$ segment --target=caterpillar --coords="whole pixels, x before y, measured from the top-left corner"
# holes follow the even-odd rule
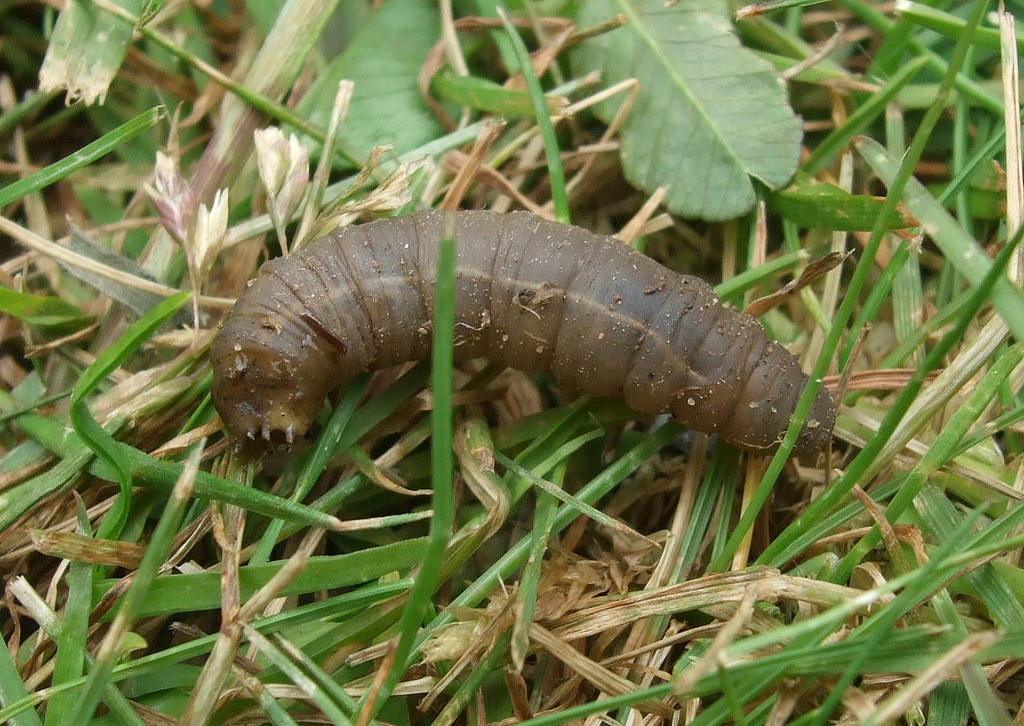
[[[757,319],[722,306],[709,284],[694,276],[677,274],[618,240],[526,213],[456,212],[456,360],[486,358],[524,371],[549,373],[562,385],[594,395],[622,397],[634,410],[651,414],[669,412],[686,427],[720,435],[725,441],[764,454],[777,448],[807,381],[794,356],[769,338]],[[229,433],[239,442],[255,441],[269,448],[287,448],[309,428],[325,397],[360,373],[430,356],[436,257],[444,219],[441,211],[425,211],[413,216],[385,219],[337,230],[288,257],[269,260],[239,298],[211,345],[213,372],[212,397]],[[794,449],[801,456],[819,451],[830,438],[836,412],[830,394],[821,388]]]

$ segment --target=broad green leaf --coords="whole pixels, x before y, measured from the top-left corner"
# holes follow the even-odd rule
[[[321,128],[327,127],[338,83],[342,79],[352,80],[355,85],[350,107],[340,135],[340,146],[356,158],[365,159],[374,146],[392,145],[397,156],[437,137],[442,131],[422,99],[417,83],[419,69],[438,36],[439,17],[436,5],[418,0],[388,0],[379,7],[360,28],[345,52],[324,69],[297,109],[299,114]]]
[[[753,178],[774,189],[783,186],[796,170],[802,133],[801,123],[788,106],[784,86],[773,66],[740,46],[727,19],[723,1],[683,0],[669,7],[663,0],[589,0],[581,5],[578,21],[580,27],[592,26],[622,12],[628,19],[628,25],[585,42],[574,56],[577,73],[599,69],[606,86],[634,77],[641,83],[636,100],[621,131],[623,165],[628,181],[647,191],[667,187],[666,206],[682,216],[719,220],[733,218],[751,209],[755,200]],[[609,120],[622,101],[620,97],[601,105],[597,113]]]

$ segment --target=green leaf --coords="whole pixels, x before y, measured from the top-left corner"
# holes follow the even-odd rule
[[[626,26],[583,43],[574,57],[577,73],[599,69],[607,86],[634,77],[640,82],[636,100],[622,129],[622,161],[628,181],[649,192],[661,186],[667,187],[666,206],[682,216],[719,220],[737,217],[750,209],[755,202],[754,178],[773,189],[783,186],[796,170],[802,133],[801,124],[787,104],[784,85],[773,66],[740,46],[726,17],[724,3],[701,0],[683,0],[668,8],[663,0],[590,0],[582,4],[577,23],[582,27],[592,26],[622,12],[629,19]],[[601,118],[610,119],[622,102],[621,96],[598,107]]]
[[[0,311],[30,324],[45,328],[52,328],[68,332],[85,327],[92,322],[92,318],[84,314],[76,307],[59,298],[51,296],[39,296],[15,291],[5,287],[0,287]]]
[[[819,183],[802,173],[790,186],[769,196],[771,206],[792,222],[800,227],[850,231],[871,230],[884,204],[884,198],[865,195],[853,195],[834,185]],[[902,203],[888,225],[889,229],[905,228],[918,224]]]
[[[324,69],[297,109],[300,116],[323,128],[327,127],[338,83],[342,79],[352,80],[356,86],[338,143],[352,156],[365,159],[374,146],[392,145],[397,156],[437,137],[442,131],[420,95],[417,81],[420,68],[439,33],[439,15],[435,5],[417,0],[388,0],[379,7],[360,28],[345,52]]]

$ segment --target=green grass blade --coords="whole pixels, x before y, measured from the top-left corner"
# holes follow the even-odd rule
[[[926,225],[930,236],[956,270],[974,285],[978,285],[992,266],[992,261],[971,235],[967,233],[924,187],[917,180],[910,179],[906,185],[904,199],[909,209]],[[1024,306],[1024,293],[1005,279],[998,279],[992,291],[992,303],[1000,313],[1007,325],[1018,339],[1024,339],[1024,316],[1019,315]],[[878,175],[888,184],[893,181],[896,168],[895,162],[879,144],[870,139],[862,138],[858,142],[857,147]]]
[[[900,69],[878,92],[874,93],[850,115],[846,121],[817,146],[802,166],[802,170],[812,176],[817,174],[831,163],[853,139],[884,113],[886,106],[896,95],[905,86],[920,72],[926,63],[925,59],[915,58]],[[889,215],[884,219],[893,219]]]
[[[73,172],[93,163],[139,134],[155,126],[163,117],[164,112],[161,107],[155,107],[139,115],[60,161],[50,165],[24,178],[10,184],[0,190],[0,208],[4,207],[16,200],[47,187],[64,178]]]
[[[33,698],[26,689],[19,672],[17,666],[12,658],[7,642],[0,633],[0,703],[8,705]],[[5,721],[12,726],[42,726],[42,721],[35,711],[27,709],[12,715]]]
[[[422,559],[426,542],[425,538],[408,538],[395,543],[355,550],[348,554],[310,557],[304,570],[282,591],[281,595],[301,595],[362,584],[396,571],[406,571]],[[161,575],[154,580],[139,611],[140,617],[216,609],[220,606],[220,574],[216,572]],[[283,567],[284,561],[278,560],[263,564],[245,565],[239,568],[239,585],[242,599],[246,599],[271,578]],[[94,586],[93,599],[98,602],[118,581],[104,580]]]
[[[340,726],[347,726],[352,723],[339,701],[344,693],[334,682],[308,659],[302,658],[300,650],[276,638],[268,638],[251,626],[246,625],[244,629],[246,637],[276,666],[320,708],[324,715],[331,719],[331,723]],[[321,677],[312,677],[308,671],[310,667],[320,672]],[[350,707],[355,704],[345,693],[343,702]]]
[[[964,403],[960,405],[923,456],[906,476],[900,489],[884,512],[888,521],[898,521],[903,512],[912,502],[938,468],[946,463],[957,449],[960,442],[998,392],[1002,383],[1024,357],[1024,349],[1015,345],[998,357],[983,379]],[[856,566],[869,550],[876,546],[882,536],[876,527],[849,551],[837,569],[834,577],[835,581],[846,581]]]
[[[503,9],[499,5],[498,12],[512,45],[518,65],[518,69],[523,75],[533,108],[534,116],[539,128],[544,147],[556,220],[566,224],[570,222],[570,216],[564,171],[557,139],[540,82],[535,73],[525,44]]]
[[[715,569],[722,570],[727,566],[732,553],[742,540],[770,494],[770,488],[778,476],[790,452],[827,368],[856,306],[885,233],[885,221],[896,208],[911,178],[914,167],[923,152],[936,123],[945,110],[946,100],[962,65],[969,46],[969,33],[961,39],[948,66],[940,91],[922,121],[892,183],[882,212],[872,231],[836,316],[835,324],[830,328],[818,359],[810,375],[810,381],[799,401],[793,419],[778,451],[769,466],[748,508],[735,529],[728,548],[714,563]],[[836,485],[815,502],[762,553],[759,562],[768,562],[788,545],[788,540],[799,536],[799,531],[812,525],[816,518],[829,510],[852,488],[855,479],[850,479],[844,490]],[[976,9],[972,27],[976,27],[979,19]],[[908,406],[912,396],[905,399]],[[894,429],[898,419],[891,424]],[[808,514],[813,508],[815,515]]]
[[[960,344],[969,325],[973,323],[975,316],[985,302],[997,280],[1003,279],[1003,270],[1017,244],[1008,244],[1002,250],[980,286],[975,289],[955,325],[925,357],[892,405],[876,433],[848,466],[842,476],[820,497],[816,500],[785,530],[769,546],[759,558],[759,562],[780,565],[793,556],[792,545],[807,530],[834,508],[864,476],[890,438],[930,373],[939,366],[947,353],[956,345]]]
[[[168,504],[162,512],[145,553],[111,626],[104,637],[97,654],[95,663],[86,680],[83,690],[76,700],[76,706],[68,723],[86,723],[91,719],[104,691],[108,686],[113,669],[118,660],[123,639],[138,616],[150,588],[171,547],[174,536],[177,532],[191,495],[191,491],[206,439],[194,448],[173,491]]]
[[[313,451],[309,456],[300,472],[296,486],[289,499],[294,502],[301,502],[311,490],[336,450],[339,440],[350,422],[353,412],[358,404],[369,378],[364,375],[350,385],[318,439]],[[268,525],[261,538],[260,543],[250,562],[254,564],[269,561],[271,552],[286,524],[283,519],[276,519]]]
[[[114,439],[102,428],[89,411],[86,398],[113,370],[117,368],[192,296],[189,292],[183,292],[166,299],[133,324],[117,342],[99,355],[94,363],[83,373],[75,387],[71,398],[70,417],[76,431],[86,445],[100,458],[114,468],[121,491],[121,498],[96,535],[103,539],[115,539],[125,521],[130,501],[132,477],[129,465],[122,457]]]
[[[454,360],[456,245],[454,216],[449,214],[446,218],[438,255],[434,313],[431,388],[433,394],[431,453],[431,476],[433,485],[432,508],[434,513],[422,561],[398,627],[398,640],[394,648],[393,667],[379,693],[374,693],[375,711],[381,708],[408,667],[412,655],[414,640],[424,617],[431,606],[431,597],[442,565],[454,518],[453,484],[454,466],[452,446],[453,424],[452,401],[452,379]]]
[[[87,639],[91,606],[91,589],[94,566],[86,562],[71,561],[68,572],[68,596],[60,621],[60,630],[56,638],[58,649],[56,656],[52,684],[56,686],[78,678],[83,675],[87,651]],[[55,695],[48,703],[44,726],[58,725],[66,723],[76,723],[73,716],[79,695],[71,691]],[[79,511],[79,533],[88,535],[88,519]]]

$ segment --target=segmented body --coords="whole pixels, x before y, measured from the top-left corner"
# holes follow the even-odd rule
[[[756,319],[722,306],[709,285],[699,278],[673,272],[617,240],[521,212],[509,213],[457,212],[456,359],[486,358],[525,371],[550,373],[560,384],[595,395],[620,396],[635,410],[647,413],[671,412],[681,423],[751,450],[767,452],[777,447],[807,381],[794,357],[768,337]],[[305,432],[329,391],[363,372],[429,356],[436,259],[443,223],[442,212],[430,211],[341,229],[291,256],[267,262],[233,308],[212,346],[214,401],[230,433],[239,438],[289,441]],[[835,413],[829,393],[821,389],[796,446],[797,453],[817,452],[830,437]]]

